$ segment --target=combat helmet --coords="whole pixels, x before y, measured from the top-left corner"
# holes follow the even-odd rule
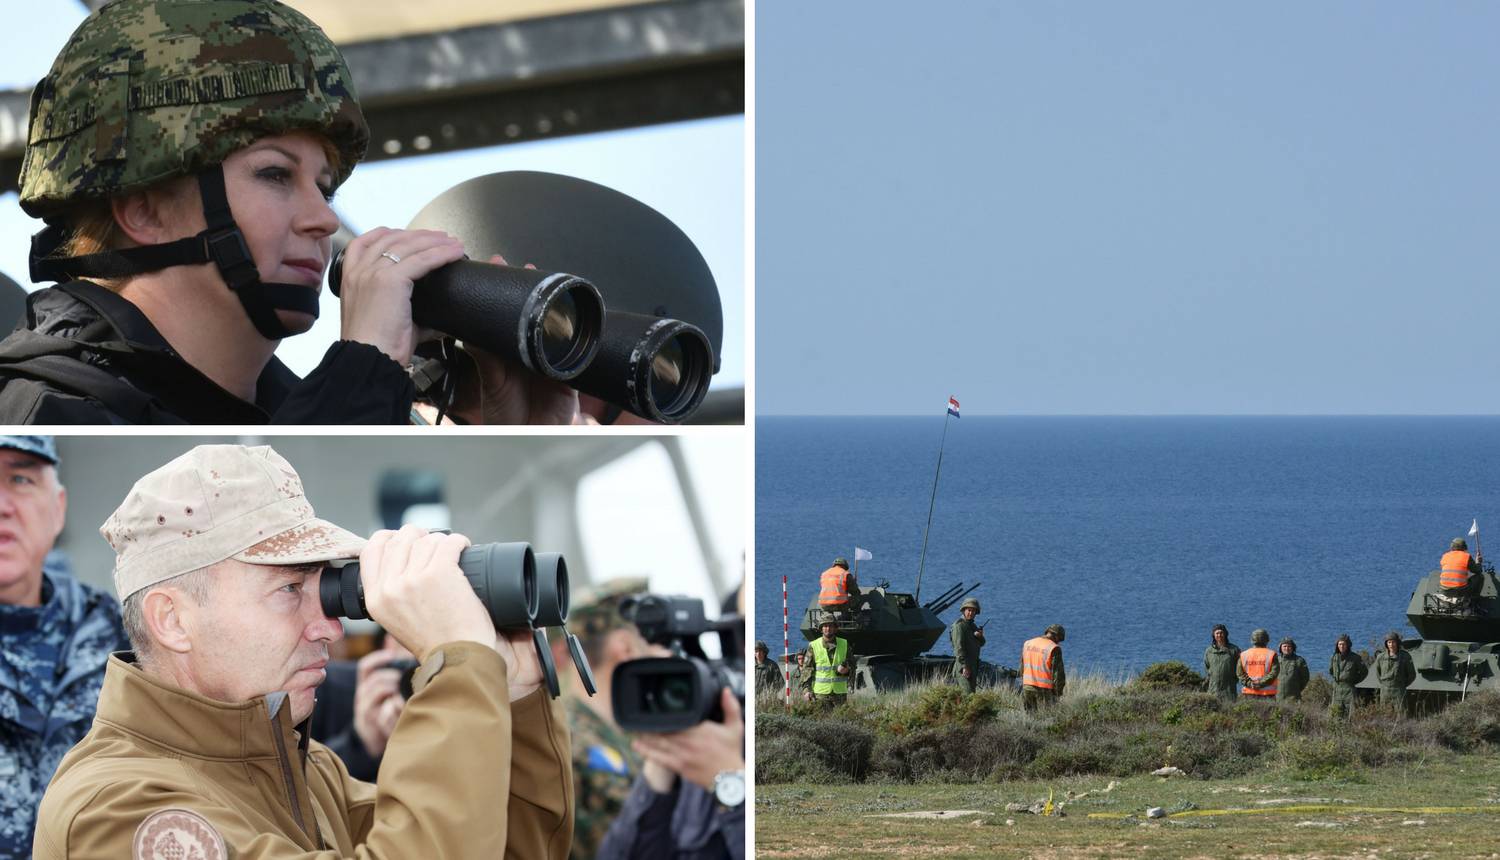
[[[1044,635],[1052,636],[1054,640],[1059,643],[1063,642],[1065,638],[1065,628],[1060,624],[1051,624],[1044,630]]]
[[[1394,641],[1398,644],[1398,648],[1402,643],[1402,637],[1399,631],[1393,630],[1388,632],[1384,638],[1383,643]]]
[[[826,610],[820,612],[818,618],[818,623],[819,627],[831,624],[837,625],[838,621],[834,613]]]
[[[980,602],[975,598],[971,597],[963,601],[960,607],[960,612],[964,609],[971,608],[975,610],[976,615],[981,613]]]
[[[1450,543],[1450,550],[1462,550],[1467,551],[1467,547],[1466,540],[1461,537],[1455,537]]]
[[[1257,629],[1252,632],[1250,638],[1253,645],[1262,647],[1268,644],[1269,640],[1269,634],[1267,630],[1263,629]]]
[[[1293,638],[1289,637],[1284,637],[1278,644],[1278,651],[1280,650],[1281,646],[1290,645],[1294,654],[1296,652],[1297,646]]]
[[[229,206],[221,163],[235,151],[264,136],[302,130],[319,132],[330,140],[340,156],[333,184],[341,184],[364,155],[370,135],[347,67],[337,47],[312,20],[275,0],[115,0],[82,22],[33,92],[27,145],[19,179],[21,208],[49,224],[32,241],[31,277],[38,282],[87,277],[116,278],[181,265],[213,263],[262,335],[274,341],[291,333],[274,314],[278,308],[318,315],[318,293],[302,285],[264,284]],[[197,176],[207,227],[196,236],[166,243],[67,258],[55,256],[66,240],[69,209],[86,200],[104,200],[183,176]]]
[[[757,640],[752,651],[761,651],[769,653],[769,648],[767,644],[764,640]]]
[[[832,565],[836,567],[840,567],[846,570],[848,570],[850,566],[846,558],[842,557],[838,557],[833,561]]]

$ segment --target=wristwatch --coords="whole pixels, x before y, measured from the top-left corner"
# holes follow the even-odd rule
[[[733,808],[743,804],[746,794],[743,770],[719,772],[714,779],[714,793],[717,800],[722,806]]]

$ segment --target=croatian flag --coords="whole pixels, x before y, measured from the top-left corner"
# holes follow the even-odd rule
[[[947,414],[948,414],[956,418],[960,418],[960,406],[958,401],[950,395],[947,405]]]

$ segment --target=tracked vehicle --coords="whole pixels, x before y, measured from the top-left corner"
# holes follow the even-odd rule
[[[1457,701],[1480,690],[1500,690],[1500,585],[1493,564],[1486,562],[1484,571],[1474,576],[1481,581],[1478,590],[1471,595],[1455,596],[1445,593],[1440,584],[1440,571],[1433,571],[1418,581],[1407,607],[1407,618],[1422,638],[1404,639],[1401,646],[1412,655],[1417,675],[1407,694],[1420,709],[1431,709],[1451,701]],[[1373,667],[1368,677],[1357,686],[1361,689],[1379,690]]]
[[[889,582],[883,581],[874,587],[861,586],[857,597],[852,595],[847,609],[835,613],[838,623],[838,635],[849,642],[851,655],[856,658],[850,688],[855,693],[900,689],[911,684],[948,678],[953,663],[953,656],[926,653],[945,636],[949,626],[939,615],[979,586],[977,582],[965,589],[961,582],[930,601],[919,603],[916,594],[891,591]],[[981,662],[979,686],[1000,685],[1017,686],[1019,677],[1017,671],[989,662]],[[818,618],[822,610],[815,595],[806,609],[799,629],[809,643],[821,635]],[[996,646],[990,642],[986,650]]]

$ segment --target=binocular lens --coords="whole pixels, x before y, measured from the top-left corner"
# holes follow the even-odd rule
[[[581,391],[622,406],[640,417],[663,423],[679,423],[692,415],[707,394],[713,366],[712,348],[702,331],[689,323],[669,318],[612,310],[606,312],[603,341],[593,362],[578,378],[574,386]]]
[[[539,594],[539,608],[534,619],[538,627],[556,627],[566,624],[569,607],[569,590],[567,565],[560,553],[538,553],[535,557],[537,587]]]
[[[543,353],[548,363],[555,368],[564,367],[579,349],[581,344],[578,306],[570,292],[563,292],[558,295],[545,310],[542,325]]]

